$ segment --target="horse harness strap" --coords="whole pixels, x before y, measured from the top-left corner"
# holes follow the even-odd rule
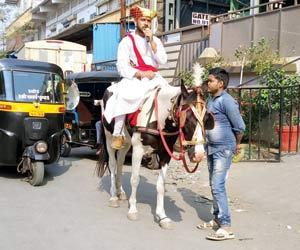
[[[153,135],[160,135],[159,130],[146,127],[136,126],[135,128],[137,132],[146,133]],[[162,132],[164,136],[174,136],[179,134],[179,132],[178,131],[172,132],[166,132],[164,131]]]
[[[205,137],[205,131],[203,121],[206,111],[205,104],[204,102],[197,102],[196,107],[192,104],[188,105],[190,106],[184,110],[179,110],[179,112],[178,117],[179,115],[180,131],[179,131],[181,138],[183,147],[184,146],[193,146],[206,143]],[[200,125],[197,127],[193,137],[192,140],[186,140],[182,131],[182,127],[184,127],[186,118],[186,113],[190,108],[194,115],[197,120],[197,123]],[[199,126],[201,127],[203,140],[201,141],[197,141],[197,139],[195,139],[195,135],[199,129]]]

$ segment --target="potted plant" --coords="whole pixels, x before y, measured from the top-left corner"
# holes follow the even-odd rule
[[[299,118],[294,112],[293,114],[293,118],[292,116],[290,120],[289,117],[282,127],[281,136],[281,150],[284,151],[290,151],[292,152],[297,151],[298,146],[298,142],[300,139],[300,129]],[[276,129],[276,131],[279,136],[280,132],[280,128],[277,124]]]

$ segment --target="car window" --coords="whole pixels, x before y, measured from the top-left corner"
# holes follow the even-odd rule
[[[17,101],[31,102],[35,101],[44,102],[51,102],[52,96],[51,75],[46,73],[27,72],[21,71],[13,71],[13,79],[15,99]]]
[[[29,102],[38,101],[42,103],[44,102],[47,103],[63,102],[62,93],[62,80],[59,75],[47,73],[39,72],[13,71],[14,94],[16,101]]]

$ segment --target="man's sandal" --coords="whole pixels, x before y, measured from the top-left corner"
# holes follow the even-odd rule
[[[201,230],[208,229],[218,229],[220,227],[218,223],[214,220],[212,220],[208,222],[203,222],[197,225],[196,227]]]
[[[229,232],[222,228],[219,228],[217,231],[206,236],[206,239],[211,240],[217,241],[221,241],[230,239],[234,239],[235,237],[235,235],[231,232]]]

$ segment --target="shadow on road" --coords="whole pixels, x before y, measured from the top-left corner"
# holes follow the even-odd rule
[[[11,179],[18,179],[26,177],[26,175],[22,174],[17,172],[17,167],[15,166],[0,166],[0,177]]]
[[[96,154],[96,150],[88,147],[74,147],[76,148],[72,148],[71,151],[70,156],[63,158],[65,157],[61,157],[61,159],[65,159],[71,161],[78,161],[78,159],[87,159],[95,161],[97,161],[98,157]]]
[[[48,165],[45,166],[45,173],[44,178],[43,185],[46,185],[48,181],[53,181],[55,176],[56,177],[59,176],[67,172],[72,165],[71,161],[67,160],[66,162],[65,160],[61,158],[62,159],[58,162]]]
[[[153,217],[156,222],[155,209],[156,211],[156,196],[157,194],[156,189],[156,185],[148,182],[148,179],[143,176],[140,176],[140,181],[137,192],[137,204],[146,204],[150,206]],[[175,204],[175,200],[165,194],[164,200],[166,215],[171,219],[176,222],[182,221],[182,217],[181,214],[184,210],[179,207]],[[123,188],[128,198],[128,200],[131,193],[131,188],[130,181],[131,173],[125,171],[122,178]],[[103,191],[106,191],[110,195],[110,175],[107,175],[102,178],[102,187]]]
[[[65,161],[61,160],[60,161],[52,164],[46,165],[45,166],[44,179],[42,185],[46,185],[48,181],[52,181],[54,179],[53,177],[59,176],[66,172],[72,165],[73,164],[69,161]],[[0,166],[0,177],[11,179],[17,179],[26,181],[28,176],[26,173],[22,174],[17,172],[17,166]]]
[[[196,193],[189,189],[185,188],[178,188],[177,191],[181,194],[184,201],[189,205],[195,209],[199,218],[203,221],[207,222],[213,219],[213,217],[211,213],[212,204],[212,200],[209,199]]]

